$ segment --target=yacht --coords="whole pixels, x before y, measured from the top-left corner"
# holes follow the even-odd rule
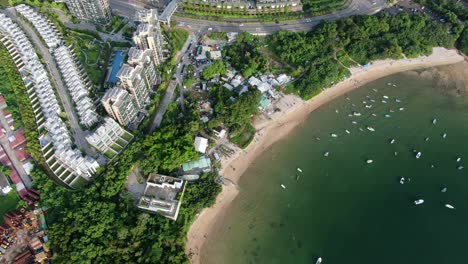
[[[349,134],[350,134],[350,131],[349,130],[345,130],[346,133]]]
[[[389,97],[385,95],[383,95],[383,98],[388,99],[389,99]]]
[[[281,187],[284,189],[286,189],[286,186],[282,184],[281,183]]]
[[[370,131],[373,132],[376,130],[373,128],[374,127],[369,126],[365,127]]]
[[[357,124],[357,122],[356,121],[352,121],[352,124]]]
[[[386,119],[387,118],[392,117],[388,114],[385,114]]]
[[[449,204],[445,204],[445,208],[446,207],[450,209],[455,209],[455,207]]]
[[[447,134],[445,132],[442,136],[442,138],[446,139],[445,138],[447,137]]]
[[[316,262],[316,264],[321,264],[322,263],[322,259],[323,258],[319,257]]]
[[[368,159],[366,162],[368,163],[366,164],[370,164],[374,162],[373,161],[372,159]]]
[[[399,107],[399,111],[403,111],[405,108],[401,107],[400,109]]]
[[[331,137],[337,138],[338,136],[338,135],[333,133],[332,132]]]
[[[401,177],[400,182],[400,184],[404,184],[405,182],[405,178],[403,177]]]
[[[437,123],[437,119],[435,117],[432,121],[433,124],[436,124]]]
[[[419,205],[425,202],[424,201],[423,199],[419,199],[414,201],[415,205]]]
[[[353,114],[355,116],[361,116],[361,113],[354,111]]]
[[[417,152],[416,157],[416,159],[419,159],[421,157],[422,153],[421,152]]]
[[[394,144],[396,140],[395,139],[391,139],[390,144]]]
[[[369,109],[372,108],[372,105],[365,105],[365,107]]]
[[[456,162],[460,162],[461,161],[461,157],[458,157],[456,160]]]
[[[302,172],[302,169],[301,168],[297,168],[297,171]]]

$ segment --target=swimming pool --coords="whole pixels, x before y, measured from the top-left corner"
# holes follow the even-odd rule
[[[112,64],[112,70],[108,80],[109,83],[115,84],[117,81],[117,74],[120,69],[124,58],[123,53],[123,51],[116,51]]]

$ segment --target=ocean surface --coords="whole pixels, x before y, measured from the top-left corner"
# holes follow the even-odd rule
[[[371,83],[321,107],[310,115],[307,121],[287,138],[274,145],[253,163],[239,182],[240,193],[224,216],[214,226],[201,253],[203,264],[269,263],[314,263],[319,256],[323,258],[323,264],[464,264],[468,261],[468,94],[448,85],[444,85],[436,78],[426,78],[433,73],[410,72],[391,76]],[[425,199],[422,205],[415,205],[415,199]],[[446,202],[457,208],[452,210],[445,207]],[[367,126],[372,126],[376,132],[368,131]],[[362,116],[353,116],[353,111],[359,112]],[[415,157],[417,152],[423,153],[419,159]],[[405,178],[404,184],[400,184],[401,177]],[[329,157],[324,157],[324,152],[329,152]],[[373,163],[366,163],[371,158]]]

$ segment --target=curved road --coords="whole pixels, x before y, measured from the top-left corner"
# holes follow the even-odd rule
[[[326,20],[333,21],[338,19],[355,15],[374,14],[387,7],[387,0],[350,0],[347,8],[333,13],[315,17],[303,18],[298,20],[284,21],[279,23],[269,22],[261,23],[257,22],[253,23],[225,22],[203,20],[181,17],[174,15],[172,19],[190,28],[194,31],[200,33],[205,33],[211,30],[223,32],[248,32],[254,34],[270,34],[280,30],[285,30],[294,32],[309,31],[314,27],[322,20]],[[136,10],[143,9],[143,4],[129,3],[123,0],[109,0],[110,5],[113,10],[118,10],[122,15],[133,16]]]

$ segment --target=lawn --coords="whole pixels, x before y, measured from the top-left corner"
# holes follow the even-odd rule
[[[168,41],[172,48],[173,48],[172,52],[172,56],[175,56],[176,53],[181,50],[184,44],[187,39],[189,34],[187,30],[181,29],[173,29],[167,32]]]
[[[74,51],[78,57],[80,62],[86,71],[90,79],[94,85],[100,85],[103,81],[103,80],[110,55],[111,49],[108,44],[97,40],[96,41],[94,36],[82,32],[78,32],[69,30],[69,35],[66,39],[67,45],[73,45]]]
[[[7,212],[14,211],[16,208],[20,199],[16,191],[13,186],[13,190],[12,190],[5,196],[0,196],[0,225],[4,223],[3,217]]]

